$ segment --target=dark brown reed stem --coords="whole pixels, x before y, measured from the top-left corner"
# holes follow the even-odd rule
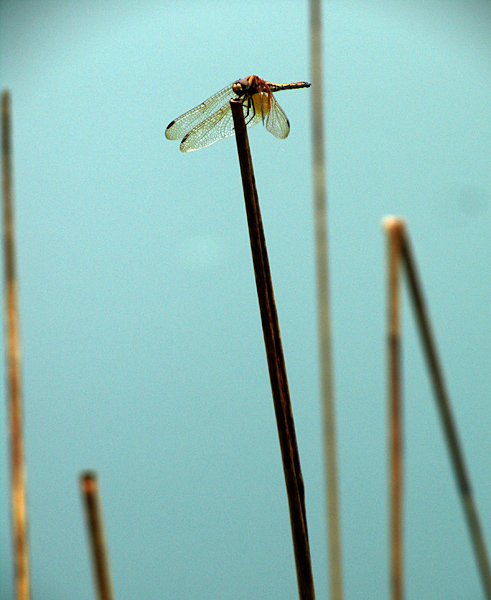
[[[388,368],[389,424],[390,497],[390,504],[391,584],[391,595],[393,600],[402,600],[404,595],[403,590],[403,440],[400,355],[400,339],[401,335],[400,326],[401,315],[400,300],[400,261],[402,226],[398,219],[388,218],[384,224],[387,232],[388,254],[387,282],[388,290],[388,329],[387,334]]]
[[[113,592],[112,581],[109,564],[109,560],[105,536],[97,475],[95,472],[87,471],[80,474],[80,483],[83,501],[85,509],[90,543],[92,552],[93,564],[97,594],[98,600],[113,600],[114,597]]]
[[[288,499],[299,594],[300,600],[315,600],[315,595],[311,564],[304,496],[304,489],[288,387],[287,378],[271,277],[250,151],[241,101],[233,98],[231,102],[244,194],[255,277],[272,391]]]
[[[401,252],[413,305],[431,379],[434,391],[435,398],[455,475],[479,571],[486,598],[491,600],[491,574],[485,542],[471,488],[470,479],[467,472],[454,420],[439,358],[431,327],[422,289],[417,272],[417,268],[403,224],[401,222]]]
[[[322,13],[320,0],[310,0],[310,21],[312,98],[312,138],[315,235],[319,346],[322,409],[323,415],[325,480],[327,496],[327,511],[330,585],[331,600],[342,600],[343,594],[340,518],[338,483],[337,450],[332,356],[332,342],[329,279],[328,240],[328,211],[326,177],[326,161],[324,127],[324,88],[322,41]]]
[[[21,382],[21,357],[18,308],[18,289],[16,268],[14,218],[13,213],[13,193],[11,148],[11,101],[9,91],[4,91],[1,96],[2,114],[2,161],[3,195],[3,229],[4,259],[7,367],[11,468],[11,493],[16,596],[17,600],[29,600],[30,594],[29,554],[26,491],[26,476],[24,452]]]

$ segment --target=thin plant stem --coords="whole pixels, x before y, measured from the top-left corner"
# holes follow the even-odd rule
[[[298,586],[300,600],[315,600],[315,595],[311,564],[304,496],[304,486],[301,471],[284,359],[264,234],[243,110],[242,103],[238,98],[230,101],[232,111],[243,187],[257,291],[277,425],[288,499]]]
[[[407,234],[402,225],[401,246],[402,261],[404,265],[412,302],[433,387],[435,399],[455,476],[474,551],[477,564],[486,599],[491,600],[491,572],[485,543],[471,487],[470,479],[468,475],[444,379],[443,373],[430,323],[429,316],[418,275],[415,261],[410,246]]]
[[[80,476],[80,486],[85,510],[90,543],[91,547],[97,596],[98,600],[113,600],[114,598],[107,546],[105,537],[97,474],[91,471],[85,471]]]
[[[391,595],[393,600],[402,600],[404,596],[403,587],[403,439],[400,350],[401,342],[400,267],[402,224],[397,218],[387,218],[384,223],[386,229],[388,250],[387,279],[388,295],[387,318],[388,384],[389,414],[389,458],[390,480],[390,540],[391,554],[390,573]]]
[[[15,574],[15,587],[17,600],[30,600],[30,584],[26,478],[24,449],[21,380],[21,357],[18,308],[18,288],[16,267],[15,231],[13,210],[12,153],[11,130],[11,100],[9,91],[4,91],[1,96],[2,114],[2,158],[3,192],[3,226],[6,332],[7,371],[11,466],[11,496]]]
[[[330,590],[331,600],[342,600],[343,593],[341,543],[337,456],[334,391],[332,357],[332,343],[329,278],[328,243],[328,213],[326,175],[326,161],[324,127],[324,106],[322,56],[322,13],[320,0],[310,0],[310,20],[312,99],[312,134],[314,205],[316,261],[317,301],[321,390],[321,400],[323,415],[325,478],[327,497],[327,510]]]

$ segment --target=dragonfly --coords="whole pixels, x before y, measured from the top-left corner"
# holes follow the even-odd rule
[[[283,84],[268,82],[254,75],[238,80],[222,89],[200,104],[174,120],[167,126],[165,134],[167,139],[174,140],[181,139],[180,150],[186,152],[198,150],[234,134],[234,127],[230,104],[232,98],[237,97],[242,100],[244,115],[247,127],[251,127],[261,122],[265,125],[267,130],[280,139],[286,138],[290,130],[290,125],[287,117],[273,95],[277,91],[311,87],[309,82],[299,82]]]

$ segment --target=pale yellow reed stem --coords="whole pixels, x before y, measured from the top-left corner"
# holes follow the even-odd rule
[[[2,165],[3,187],[3,227],[4,259],[7,369],[11,468],[11,496],[16,600],[30,600],[29,552],[26,489],[26,476],[24,448],[21,383],[21,357],[18,308],[18,290],[16,266],[15,232],[13,210],[12,153],[11,130],[11,101],[9,91],[4,91],[1,96],[2,114]]]

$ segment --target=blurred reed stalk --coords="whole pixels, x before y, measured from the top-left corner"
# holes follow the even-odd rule
[[[15,229],[14,225],[13,204],[11,121],[11,100],[9,91],[4,91],[1,96],[2,116],[2,169],[3,191],[3,221],[5,312],[6,332],[6,352],[10,442],[11,478],[11,498],[14,560],[15,566],[15,587],[17,600],[30,600],[30,581],[27,506],[26,495],[26,475],[24,449],[21,380],[21,359],[18,306],[18,287],[16,269]]]
[[[403,589],[403,438],[402,415],[400,348],[401,341],[400,316],[400,282],[401,246],[402,226],[401,221],[394,218],[387,218],[384,222],[387,235],[387,247],[388,251],[387,262],[387,340],[388,362],[389,438],[389,463],[390,535],[390,582],[391,596],[393,600],[403,600]]]
[[[104,529],[97,474],[91,471],[85,471],[80,476],[80,484],[83,503],[85,508],[88,531],[92,553],[93,564],[97,596],[98,600],[113,600],[114,598],[111,573]]]
[[[237,98],[230,101],[232,111],[243,187],[257,291],[274,405],[288,499],[298,586],[300,600],[315,600],[315,595],[310,556],[304,495],[304,487],[298,451],[284,359],[264,234],[243,110],[242,101]]]
[[[454,418],[452,412],[441,366],[429,319],[429,315],[425,302],[415,263],[403,220],[397,219],[400,232],[400,246],[402,262],[405,269],[411,298],[430,376],[432,382],[435,399],[455,476],[472,544],[486,599],[491,600],[491,573],[484,538],[471,488],[470,479],[467,472]]]
[[[326,176],[326,159],[324,129],[324,101],[323,86],[324,82],[322,52],[322,13],[321,0],[310,0],[310,22],[312,97],[312,136],[315,238],[316,260],[317,301],[319,340],[319,352],[323,419],[325,480],[327,499],[327,509],[330,591],[331,600],[342,600],[343,593],[339,496],[338,485],[337,450],[332,355],[332,345],[329,278],[328,215]]]

